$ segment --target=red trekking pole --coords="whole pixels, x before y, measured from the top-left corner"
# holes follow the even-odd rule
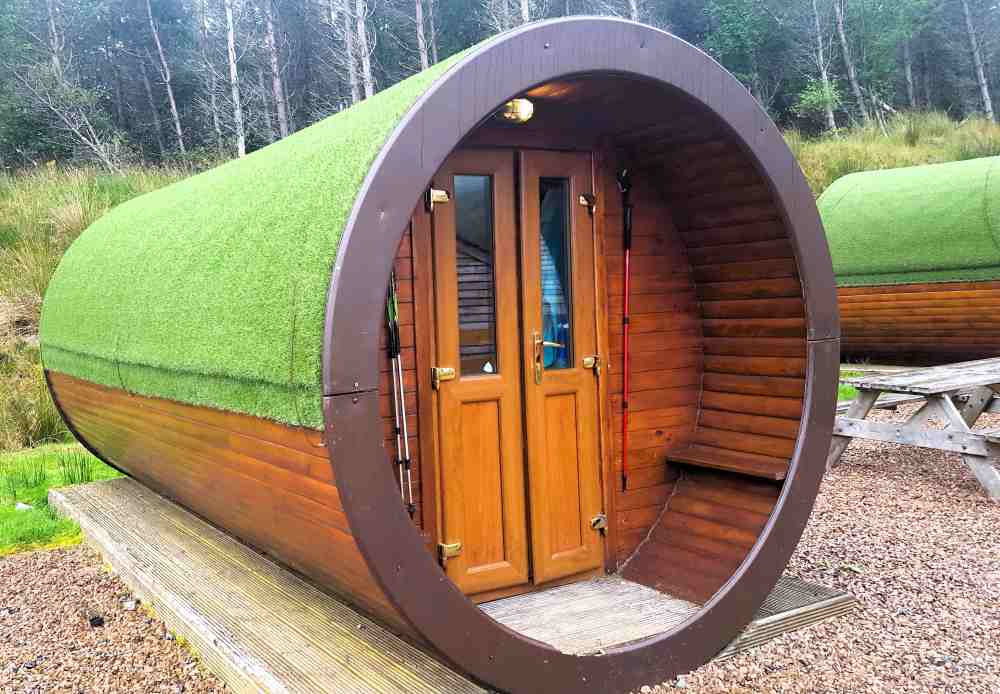
[[[632,241],[632,206],[629,201],[631,185],[627,169],[622,169],[617,176],[618,185],[622,195],[624,264],[623,309],[623,393],[622,472],[622,491],[627,491],[629,405],[630,391],[630,256]]]

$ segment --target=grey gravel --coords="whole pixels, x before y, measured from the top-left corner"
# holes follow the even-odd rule
[[[749,653],[703,667],[682,679],[688,692],[700,694],[795,693],[912,693],[1000,694],[1000,505],[989,501],[976,480],[957,455],[890,444],[854,440],[848,448],[839,467],[827,476],[804,536],[789,565],[789,572],[803,579],[852,593],[863,603],[863,610],[781,637]],[[917,406],[909,404],[895,413],[882,411],[869,415],[871,420],[902,421]],[[1000,415],[983,416],[979,428],[1000,429]],[[677,684],[668,683],[652,688],[657,694],[673,691]]]
[[[225,691],[224,685],[201,668],[196,660],[168,633],[162,623],[141,609],[128,610],[122,605],[134,600],[125,584],[103,568],[98,556],[87,547],[16,554],[0,559],[0,693],[99,692],[150,694],[181,692],[199,694]]]

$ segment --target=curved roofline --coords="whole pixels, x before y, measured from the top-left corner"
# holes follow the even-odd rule
[[[527,25],[475,48],[439,79],[402,119],[372,165],[347,223],[332,275],[327,306],[323,364],[324,408],[328,449],[342,503],[358,546],[385,594],[425,639],[465,672],[509,691],[563,691],[583,684],[595,692],[652,682],[691,670],[717,654],[750,619],[782,573],[808,518],[822,476],[832,424],[839,354],[835,285],[829,254],[812,194],[777,128],[737,80],[701,51],[666,32],[627,21],[603,18],[570,18]],[[391,470],[384,462],[378,403],[378,339],[385,290],[396,249],[416,203],[435,172],[462,138],[505,101],[532,87],[561,77],[602,72],[640,77],[678,89],[718,115],[728,125],[769,182],[789,232],[801,273],[807,313],[808,371],[802,423],[787,478],[775,509],[752,551],[727,584],[692,618],[672,631],[596,656],[572,656],[513,632],[484,614],[458,590],[433,560],[399,500]]]

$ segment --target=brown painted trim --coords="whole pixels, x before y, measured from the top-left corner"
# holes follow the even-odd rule
[[[609,19],[575,18],[528,25],[478,47],[442,78],[409,111],[381,151],[368,174],[344,232],[329,289],[324,350],[324,409],[330,456],[344,508],[361,551],[389,599],[434,649],[464,672],[509,692],[566,691],[585,685],[589,691],[620,691],[689,671],[710,659],[744,626],[776,582],[800,537],[819,487],[832,428],[839,360],[837,311],[831,262],[815,203],[798,166],[773,123],[736,80],[702,52],[666,33],[630,22]],[[807,305],[809,365],[802,426],[781,497],[756,546],[731,579],[693,618],[673,631],[599,656],[572,657],[513,632],[487,617],[444,576],[400,504],[382,449],[377,403],[377,351],[382,301],[394,253],[413,208],[431,177],[458,142],[501,103],[531,87],[556,78],[598,72],[615,73],[652,80],[688,95],[727,123],[771,187],[793,240]]]

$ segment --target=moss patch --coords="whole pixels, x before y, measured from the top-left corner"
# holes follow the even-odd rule
[[[960,162],[854,174],[839,179],[820,197],[818,204],[826,230],[838,284],[844,286],[1000,279],[1000,156]]]

